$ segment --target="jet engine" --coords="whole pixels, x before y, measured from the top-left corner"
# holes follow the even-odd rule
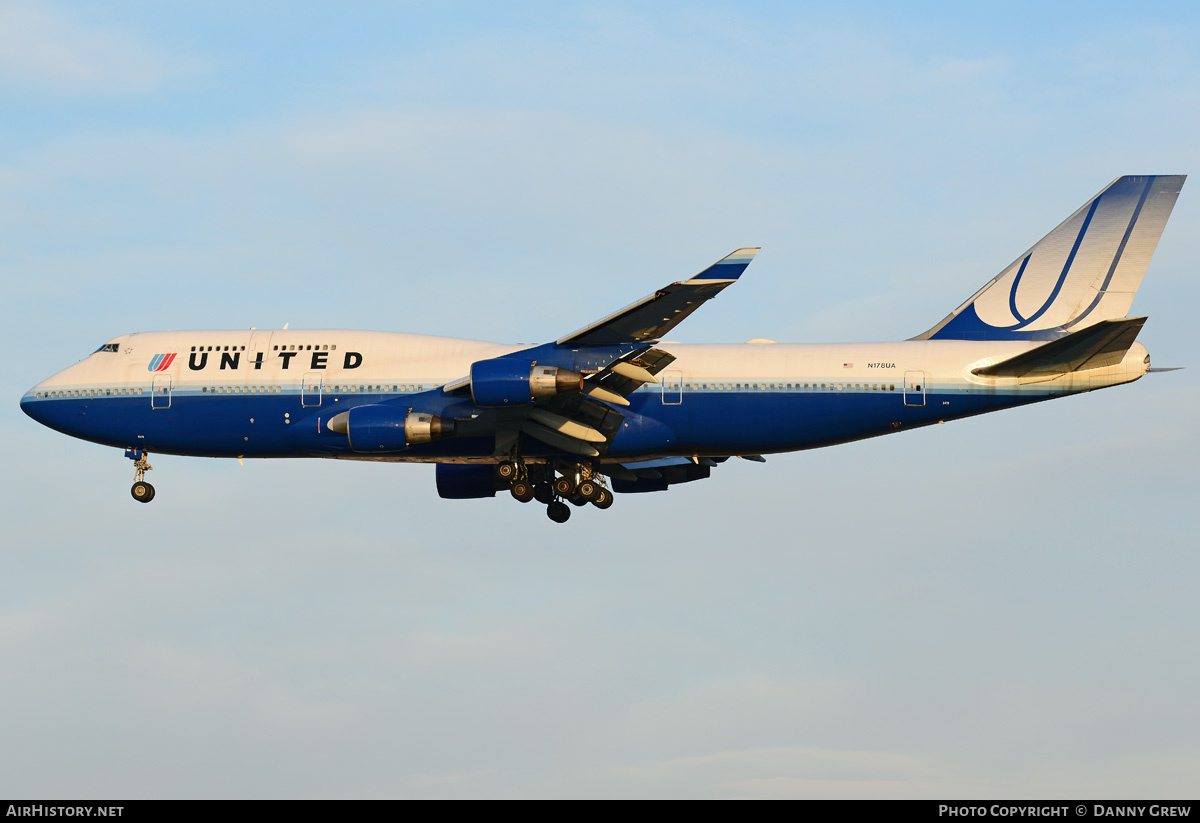
[[[496,484],[493,464],[450,464],[438,463],[436,467],[436,484],[439,497],[446,499],[471,499],[495,496]]]
[[[535,399],[570,391],[579,391],[583,385],[583,375],[575,371],[555,366],[538,365],[527,360],[499,358],[475,362],[472,366],[470,375],[472,396],[475,403],[482,407],[499,407],[532,403]]]
[[[456,433],[456,423],[433,414],[418,412],[395,406],[373,404],[356,407],[336,415],[327,423],[329,430],[345,434],[353,451],[363,453],[402,451],[412,446],[451,436]]]

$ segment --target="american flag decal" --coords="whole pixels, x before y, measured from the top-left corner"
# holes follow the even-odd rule
[[[843,366],[845,368],[853,368],[855,364],[851,363],[844,363]]]

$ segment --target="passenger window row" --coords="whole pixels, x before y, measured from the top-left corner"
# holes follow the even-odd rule
[[[122,388],[118,389],[77,389],[43,392],[36,393],[36,399],[86,398],[125,396],[140,396],[144,393],[142,388]]]
[[[278,344],[271,347],[275,351],[336,351],[336,344]],[[246,345],[214,345],[205,346],[191,346],[191,352],[213,352],[246,351]]]
[[[868,383],[689,383],[684,385],[684,391],[855,391],[861,392],[896,391],[896,384]],[[119,389],[91,389],[38,392],[35,399],[126,396],[142,396],[143,388],[123,388]],[[324,391],[332,393],[407,393],[424,391],[424,386],[419,384],[392,384],[388,385],[337,385],[324,387]],[[282,393],[282,386],[244,386],[201,387],[202,394],[231,394],[236,393],[277,394]],[[650,384],[643,384],[642,391],[649,391],[658,389]],[[305,391],[315,391],[315,385]]]
[[[683,388],[687,391],[819,391],[896,391],[896,384],[872,383],[837,383],[833,382],[819,383],[686,383]],[[642,391],[656,391],[659,387],[649,384],[643,384]],[[667,384],[669,388],[678,390],[680,384]]]

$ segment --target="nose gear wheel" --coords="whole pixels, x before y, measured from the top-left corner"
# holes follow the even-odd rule
[[[145,481],[145,473],[153,468],[148,462],[148,453],[141,451],[134,463],[135,473],[135,481],[131,488],[131,496],[140,503],[147,503],[153,500],[155,495],[155,489],[151,484]]]

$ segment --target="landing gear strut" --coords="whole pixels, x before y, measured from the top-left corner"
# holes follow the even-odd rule
[[[556,522],[565,522],[570,514],[570,509],[563,501],[578,507],[586,506],[589,502],[600,509],[607,509],[612,505],[614,498],[612,492],[605,487],[604,480],[591,463],[571,463],[557,466],[562,476],[554,480],[552,488],[547,490],[553,501],[548,504],[547,515]]]
[[[582,507],[590,503],[600,509],[607,509],[613,504],[614,496],[606,486],[604,478],[596,471],[591,463],[560,462],[556,465],[549,462],[526,464],[515,447],[507,458],[495,465],[494,476],[500,489],[507,486],[513,498],[523,503],[535,500],[545,505],[547,515],[553,522],[564,523],[570,518],[572,506]],[[555,478],[556,469],[562,475]]]
[[[535,499],[535,484],[531,478],[528,468],[515,447],[508,460],[498,463],[494,469],[494,476],[501,485],[507,485],[513,498],[520,502],[525,503]]]
[[[155,497],[155,489],[151,484],[145,481],[145,473],[153,468],[148,462],[148,453],[140,450],[132,450],[132,454],[126,453],[134,460],[135,480],[131,488],[131,496],[140,503],[149,503]]]

